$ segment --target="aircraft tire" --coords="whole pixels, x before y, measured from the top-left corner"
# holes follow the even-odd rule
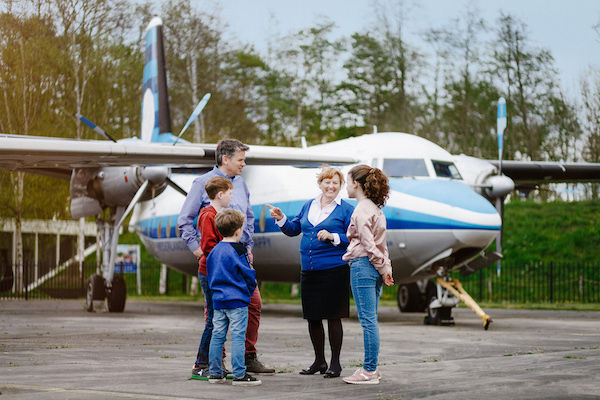
[[[125,307],[126,297],[126,286],[124,278],[121,276],[114,276],[112,283],[111,288],[107,288],[107,303],[109,312],[123,312]]]
[[[397,296],[397,301],[398,307],[401,312],[420,312],[424,311],[422,304],[421,298],[421,294],[416,283],[410,283],[408,284],[401,284],[398,289]]]
[[[426,325],[448,325],[447,321],[452,321],[451,313],[453,308],[449,307],[432,308],[428,306],[427,309],[427,314],[424,321]],[[430,303],[436,298],[434,297],[430,298]]]
[[[92,274],[89,279],[86,294],[86,303],[85,307],[86,311],[91,312],[93,311],[93,300],[103,300],[106,295],[105,286],[105,282],[104,278],[100,275],[96,274]]]

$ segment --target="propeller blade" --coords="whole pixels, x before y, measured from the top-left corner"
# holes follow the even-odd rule
[[[180,193],[185,196],[187,196],[187,192],[183,189],[177,184],[169,178],[167,176],[166,181],[166,183],[174,189]]]
[[[201,100],[198,104],[182,130],[177,137],[177,138],[173,144],[174,146],[178,141],[179,139],[192,122],[197,119],[200,114],[207,103],[211,96],[211,94],[207,93]]]
[[[499,175],[501,175],[502,168],[503,148],[503,143],[504,131],[507,125],[507,121],[506,102],[504,98],[500,97],[498,101],[497,108],[497,137],[499,160]]]
[[[113,138],[101,128],[96,125],[91,121],[82,115],[80,114],[76,114],[77,118],[82,122],[99,134],[106,138],[107,139],[112,141],[116,143],[117,141]]]
[[[124,221],[137,203],[141,197],[148,186],[150,181],[145,180],[138,190],[134,196],[118,222],[115,224],[112,237],[111,244],[110,258],[109,263],[109,267],[112,271],[114,267],[115,257],[116,255],[119,236],[119,230]]]
[[[496,252],[502,255],[502,244],[503,224],[504,226],[503,220],[504,202],[505,196],[497,196],[496,199],[495,206],[500,216],[501,220],[501,227],[496,237]],[[497,262],[497,276],[500,276],[501,265],[500,258]]]

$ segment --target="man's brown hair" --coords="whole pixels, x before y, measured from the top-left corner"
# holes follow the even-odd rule
[[[224,192],[228,190],[233,188],[232,182],[228,179],[220,176],[216,176],[209,179],[205,185],[205,189],[210,200],[214,200],[219,192]]]
[[[233,209],[227,208],[217,213],[215,217],[215,222],[218,232],[224,237],[229,237],[233,236],[236,231],[243,226],[245,217],[242,213],[238,211]]]

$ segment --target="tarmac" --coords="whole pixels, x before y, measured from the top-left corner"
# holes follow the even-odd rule
[[[549,311],[486,309],[494,321],[486,332],[479,319],[468,309],[454,309],[455,326],[425,326],[422,314],[402,314],[394,307],[380,307],[380,370],[383,376],[380,385],[348,385],[340,379],[323,379],[321,375],[301,376],[297,372],[313,363],[313,352],[299,305],[264,304],[258,344],[259,360],[277,370],[276,376],[261,376],[262,386],[241,387],[189,379],[203,324],[201,305],[194,303],[150,302],[128,301],[124,313],[84,312],[82,300],[0,300],[0,399],[294,399],[483,399],[600,399],[600,312]],[[344,341],[342,351],[343,376],[349,375],[361,365],[363,356],[362,331],[353,308],[351,318],[344,321]],[[330,351],[326,342],[326,357]]]

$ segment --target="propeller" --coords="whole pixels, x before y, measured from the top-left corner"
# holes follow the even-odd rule
[[[488,190],[488,194],[496,198],[495,205],[501,219],[501,226],[500,231],[497,235],[496,240],[496,251],[501,254],[502,250],[502,237],[504,222],[503,223],[504,203],[507,194],[514,189],[514,182],[509,178],[502,175],[503,141],[504,135],[504,131],[507,125],[507,121],[506,102],[504,98],[500,97],[497,104],[497,137],[499,164],[499,168],[498,175],[490,178],[489,182],[492,186],[491,190]],[[497,276],[500,277],[501,265],[501,261],[497,260]]]
[[[106,138],[107,139],[112,141],[116,143],[117,141],[107,133],[101,128],[88,119],[82,115],[80,114],[76,114],[77,118],[82,122],[99,134]]]
[[[179,134],[173,144],[174,145],[176,144],[185,131],[193,121],[197,119],[200,114],[207,103],[211,96],[211,94],[207,93],[201,100],[196,107],[186,123],[184,127]]]

